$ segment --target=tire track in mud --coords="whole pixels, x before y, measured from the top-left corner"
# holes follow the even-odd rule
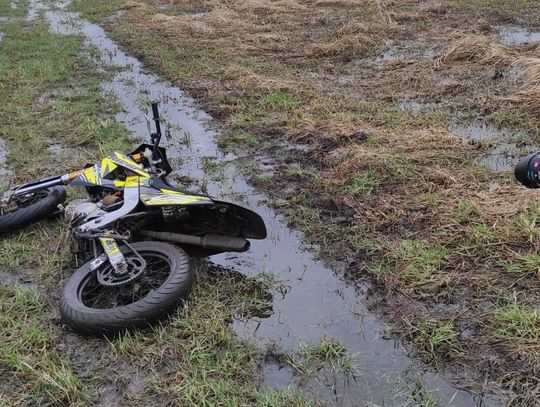
[[[399,342],[383,338],[386,329],[375,314],[369,311],[365,303],[365,293],[369,287],[359,287],[348,282],[317,260],[312,252],[304,248],[299,235],[287,227],[284,218],[267,205],[267,197],[252,187],[240,173],[235,164],[236,157],[231,154],[223,155],[216,146],[214,131],[209,128],[211,117],[197,108],[194,102],[180,89],[145,71],[140,61],[123,52],[105,33],[102,28],[83,19],[79,14],[66,11],[67,3],[62,1],[43,11],[52,31],[61,34],[82,34],[89,45],[97,49],[101,64],[115,68],[113,79],[101,85],[105,93],[114,95],[125,110],[116,116],[133,134],[147,135],[147,127],[140,106],[141,100],[159,100],[161,114],[172,128],[181,130],[188,142],[183,144],[179,138],[164,142],[171,157],[181,162],[181,169],[171,175],[187,175],[206,187],[211,195],[239,202],[257,211],[267,223],[269,238],[264,241],[253,241],[250,252],[239,254],[224,254],[211,257],[210,261],[216,265],[237,270],[251,278],[262,272],[270,272],[288,288],[281,296],[274,292],[273,311],[271,317],[242,319],[233,322],[233,327],[239,336],[253,343],[263,351],[295,353],[301,343],[317,343],[325,336],[336,340],[345,346],[349,354],[354,355],[359,371],[353,377],[322,370],[316,378],[298,377],[289,369],[270,363],[263,368],[267,384],[283,386],[293,382],[310,394],[328,403],[339,405],[354,405],[374,403],[388,405],[402,405],[408,398],[396,397],[396,388],[404,378],[421,381],[428,393],[443,405],[470,406],[483,402],[469,393],[452,387],[439,375],[418,362],[409,358]],[[219,180],[213,180],[205,171],[205,162],[209,159],[220,166],[223,172]],[[34,20],[44,5],[36,0],[31,0],[28,18]]]

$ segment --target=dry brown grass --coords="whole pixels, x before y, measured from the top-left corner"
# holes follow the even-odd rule
[[[486,65],[507,66],[511,64],[515,55],[515,51],[510,48],[500,44],[485,36],[479,35],[466,35],[453,43],[435,60],[435,66],[439,67],[443,64],[454,62],[473,62]]]
[[[523,75],[524,81],[521,87],[512,94],[505,99],[517,104],[523,109],[536,115],[540,114],[540,58],[535,58],[525,57],[517,60],[514,64],[523,70]]]
[[[346,35],[330,42],[318,43],[314,43],[310,45],[307,51],[308,56],[340,57],[347,59],[356,56],[364,55],[371,51],[378,41],[371,35],[363,33],[359,33],[354,35]]]

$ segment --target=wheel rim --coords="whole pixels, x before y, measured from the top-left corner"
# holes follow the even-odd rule
[[[98,281],[96,272],[91,272],[83,279],[79,285],[77,295],[80,302],[86,307],[96,309],[110,309],[135,303],[159,288],[165,283],[171,272],[171,266],[169,258],[160,253],[139,251],[139,254],[144,258],[147,263],[147,268],[138,278],[124,285],[118,286],[103,286]],[[112,267],[109,263],[104,267]]]

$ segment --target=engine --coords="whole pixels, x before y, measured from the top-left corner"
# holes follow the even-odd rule
[[[76,199],[71,201],[66,207],[64,212],[66,219],[73,223],[78,224],[83,222],[103,215],[106,212],[101,208],[102,204],[93,202],[88,198],[86,199]]]

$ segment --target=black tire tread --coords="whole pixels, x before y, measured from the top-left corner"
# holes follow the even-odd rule
[[[48,193],[46,197],[24,208],[19,209],[16,211],[0,216],[0,233],[11,232],[38,221],[50,215],[56,211],[59,204],[63,203],[66,198],[66,190],[62,187],[53,187],[46,190]]]
[[[90,261],[75,271],[68,281],[64,289],[60,305],[60,311],[63,321],[79,333],[94,335],[107,335],[117,333],[129,329],[146,327],[156,321],[160,320],[171,312],[189,295],[194,278],[193,273],[188,255],[180,248],[169,243],[144,241],[132,244],[135,250],[153,250],[169,256],[174,268],[165,282],[158,289],[153,291],[147,296],[132,304],[111,309],[90,309],[81,304],[76,294],[78,285],[90,271]],[[125,246],[120,248],[124,252],[129,251]]]

